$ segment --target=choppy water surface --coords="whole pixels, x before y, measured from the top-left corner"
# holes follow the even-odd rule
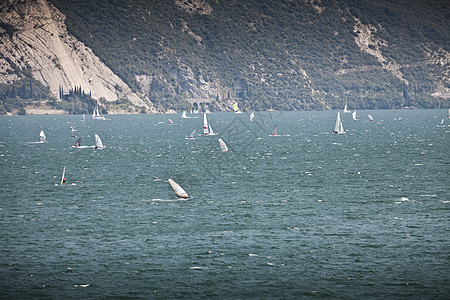
[[[445,110],[413,110],[409,111],[358,111],[360,120],[354,122],[349,114],[342,114],[346,135],[332,135],[337,112],[287,112],[257,113],[254,122],[249,122],[247,114],[214,113],[207,116],[217,136],[199,136],[191,141],[185,139],[195,127],[201,133],[202,115],[182,120],[179,115],[131,115],[109,116],[107,121],[81,120],[80,116],[0,117],[0,220],[2,237],[0,243],[0,298],[124,298],[137,299],[191,298],[243,299],[252,298],[446,298],[450,292],[449,267],[450,257],[449,120],[442,126],[437,126],[446,115]],[[72,149],[71,125],[85,145],[94,145],[94,133],[99,134],[107,148],[100,151],[89,149]],[[175,179],[195,199],[183,201],[176,198],[167,181],[168,177]],[[40,130],[44,130],[49,141],[44,144],[35,144]],[[230,150],[222,153],[217,138],[222,136]],[[58,185],[65,165],[67,182],[65,186]],[[280,137],[269,136],[276,124]],[[368,112],[375,117],[374,123],[367,120]],[[168,125],[168,117],[174,121],[175,125]]]

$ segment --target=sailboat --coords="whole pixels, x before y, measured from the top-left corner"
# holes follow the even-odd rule
[[[195,139],[196,129],[194,129],[190,135],[184,138],[187,139]]]
[[[186,111],[182,111],[181,116],[181,118],[187,118],[187,116]]]
[[[220,138],[219,137],[219,141],[221,149],[223,152],[227,152],[228,150],[227,146],[224,141]]]
[[[44,131],[40,131],[39,138],[39,143],[45,143],[46,141],[46,137]]]
[[[211,125],[209,125],[209,135],[215,135],[217,134],[213,132]]]
[[[82,122],[84,122],[86,120],[85,115],[84,113],[83,115]]]
[[[369,121],[374,121],[374,119],[369,113],[368,115]]]
[[[66,182],[65,175],[65,166],[64,166],[61,180],[60,185],[65,185],[65,180]]]
[[[352,116],[353,120],[358,120],[358,119],[356,115],[356,111],[353,111]]]
[[[172,179],[168,179],[168,181],[178,197],[181,198],[190,198],[189,196],[183,188],[177,183],[173,180]]]
[[[203,135],[209,135],[209,131],[207,119],[206,113],[204,113],[203,124]]]
[[[238,104],[236,101],[233,106],[233,109],[235,113],[242,113],[239,108],[238,105]]]
[[[269,136],[279,136],[277,133],[277,126],[276,124],[271,135]]]
[[[335,127],[334,131],[333,132],[333,133],[338,134],[343,134],[345,133],[342,122],[340,116],[340,112],[338,111]]]
[[[98,107],[98,105],[97,103],[96,109],[94,109],[92,117],[92,119],[97,120],[105,120],[105,118],[101,115],[100,115]]]
[[[449,108],[447,118],[450,118],[450,110]]]
[[[351,111],[348,110],[348,104],[346,103],[344,107],[344,111],[342,112],[346,113],[350,113]]]
[[[100,138],[96,133],[95,135],[95,149],[103,149],[105,148],[103,144],[101,139]]]
[[[168,119],[169,123],[169,125],[173,125],[175,123],[170,119]]]
[[[74,144],[73,146],[72,144],[72,148],[79,148],[81,145],[81,136]]]
[[[253,120],[255,116],[254,112],[251,112],[250,117],[249,116],[250,121],[254,121]]]

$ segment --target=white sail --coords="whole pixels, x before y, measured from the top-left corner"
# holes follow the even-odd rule
[[[196,129],[194,129],[191,134],[187,137],[184,139],[195,139]]]
[[[358,120],[356,115],[356,111],[355,110],[352,114],[353,121],[354,120]]]
[[[209,133],[207,118],[206,113],[204,113],[203,128],[203,135],[208,135]]]
[[[187,118],[186,111],[183,111],[181,115],[181,118]]]
[[[368,115],[369,121],[374,121],[373,117],[369,114]]]
[[[228,150],[227,146],[223,140],[219,138],[219,141],[221,149],[223,152],[227,152]]]
[[[103,149],[104,147],[104,146],[101,139],[100,138],[96,133],[95,135],[95,149]]]
[[[253,121],[255,115],[253,111],[250,115],[250,119],[249,117],[250,121]]]
[[[217,134],[213,132],[211,125],[209,125],[209,135],[215,135]]]
[[[39,138],[39,142],[44,143],[46,142],[46,137],[44,131],[40,131]]]
[[[99,112],[98,103],[95,110],[94,108],[94,110],[92,118],[94,119],[101,120],[105,120],[105,119],[102,115],[101,116]]]
[[[65,166],[63,170],[63,171],[60,185],[64,185],[65,183]]]
[[[338,111],[335,127],[334,131],[332,132],[337,134],[341,134],[345,133],[342,122],[340,116],[340,112]]]
[[[350,111],[348,109],[348,105],[346,102],[344,109],[344,111],[342,112],[346,113],[350,113]]]
[[[168,181],[178,197],[183,198],[189,198],[189,196],[183,188],[173,180],[172,179],[168,179]]]
[[[447,118],[450,118],[450,110],[449,108]]]

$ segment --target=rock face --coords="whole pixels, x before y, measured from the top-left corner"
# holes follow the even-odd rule
[[[51,4],[44,0],[3,0],[0,6],[0,83],[11,83],[17,80],[21,79],[17,72],[13,73],[14,69],[31,73],[33,77],[49,87],[54,96],[58,99],[60,86],[67,92],[76,87],[80,87],[86,93],[90,92],[94,99],[104,98],[108,101],[114,101],[120,98],[126,98],[136,105],[152,109],[135,94],[131,90],[127,85],[95,56],[91,49],[87,47],[68,32],[65,23],[65,16]]]

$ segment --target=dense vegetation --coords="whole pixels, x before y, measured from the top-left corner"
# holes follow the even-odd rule
[[[179,67],[180,62],[192,68],[196,79],[201,78],[208,82],[217,80],[227,89],[220,97],[237,99],[242,108],[261,110],[272,108],[284,110],[342,108],[346,101],[354,109],[373,108],[394,108],[413,106],[426,108],[448,106],[447,100],[430,96],[440,82],[449,86],[449,80],[442,77],[448,65],[431,64],[427,59],[426,51],[449,50],[450,36],[448,23],[450,8],[446,0],[401,0],[397,1],[381,0],[330,0],[314,1],[286,0],[206,1],[212,8],[212,14],[188,13],[180,9],[173,0],[95,0],[50,0],[65,15],[69,30],[85,44],[135,91],[141,91],[135,75],[146,75],[155,78],[147,95],[157,108],[181,108],[186,106],[185,98],[190,96],[174,75]],[[400,70],[409,84],[405,83],[381,66],[375,57],[360,50],[355,41],[355,18],[360,19],[363,24],[377,26],[376,36],[388,45],[381,47],[384,56],[402,66]],[[312,4],[316,4],[324,9],[320,14]]]

